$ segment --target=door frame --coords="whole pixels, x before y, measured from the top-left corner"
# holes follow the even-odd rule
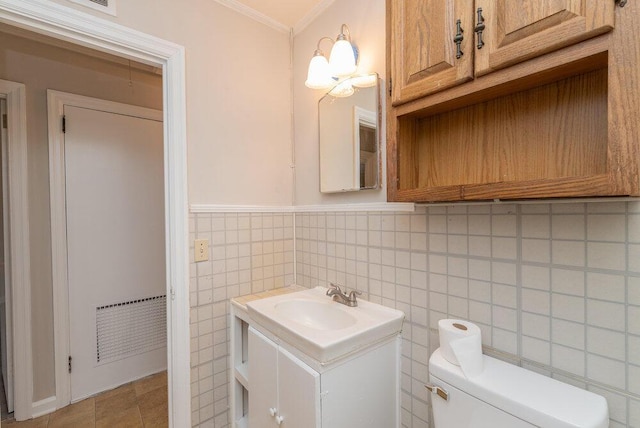
[[[185,51],[183,46],[140,32],[92,15],[46,0],[0,0],[0,21],[29,30],[126,58],[161,67],[163,71],[163,98],[165,216],[167,287],[167,329],[169,425],[176,427],[191,426],[189,309],[188,290],[189,267],[186,126]],[[30,318],[30,309],[14,306],[14,313],[20,313],[25,318]],[[24,350],[31,358],[31,346]],[[32,392],[32,376],[27,389]],[[28,394],[30,405],[32,400],[32,394]],[[26,186],[22,195],[26,198]],[[53,224],[60,219],[51,219]]]
[[[2,364],[1,370],[7,407],[9,413],[13,412],[14,402],[13,367],[13,324],[11,300],[12,289],[11,284],[11,254],[9,204],[9,169],[8,146],[8,127],[3,123],[3,129],[0,129],[1,138],[0,139],[0,149],[2,160],[1,170],[2,178],[2,200],[3,240],[2,244],[4,257],[0,261],[4,263],[4,298],[2,303],[4,306],[4,320],[0,320],[4,325],[0,326],[5,332],[0,331],[0,335],[4,333],[5,339],[5,349],[1,352],[6,355],[6,360]],[[8,109],[6,105],[6,95],[0,92],[0,114],[8,118]]]
[[[48,136],[51,230],[53,297],[54,305],[53,309],[55,345],[56,409],[68,405],[71,401],[71,375],[68,370],[67,358],[70,354],[71,339],[70,330],[70,320],[68,270],[67,224],[66,205],[65,136],[61,124],[65,106],[71,106],[111,113],[162,121],[162,112],[157,110],[58,91],[48,89],[47,92]]]
[[[11,294],[6,296],[6,305],[11,307],[11,320],[12,328],[7,333],[12,335],[13,342],[14,414],[16,418],[29,418],[32,412],[32,397],[33,393],[31,339],[31,289],[28,191],[27,160],[26,88],[24,84],[0,80],[0,92],[7,101],[8,133],[7,150],[8,206],[3,209],[8,210],[9,226],[9,235],[8,239],[11,279]],[[21,378],[21,382],[14,381]]]

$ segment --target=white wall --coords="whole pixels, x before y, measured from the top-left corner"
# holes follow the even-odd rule
[[[334,194],[320,194],[319,186],[318,100],[325,94],[320,90],[311,90],[304,86],[309,62],[320,38],[324,36],[335,38],[338,34],[342,24],[347,24],[350,29],[353,43],[358,47],[360,54],[358,73],[377,72],[383,81],[382,90],[386,87],[385,58],[385,0],[350,0],[348,1],[336,1],[302,31],[294,35],[294,65],[293,72],[295,145],[296,159],[295,204],[300,205],[332,204],[366,202],[386,202],[386,156],[383,155],[383,177],[381,177],[382,189]],[[382,145],[381,153],[386,153],[385,142],[386,127],[384,119],[380,128]],[[327,56],[330,52],[331,44],[325,40],[320,46]],[[384,95],[382,99],[384,110]]]
[[[64,0],[55,0],[60,4],[72,7],[184,46],[186,50],[187,118],[189,203],[229,204],[290,205],[292,197],[291,146],[291,110],[289,34],[268,27],[211,0],[141,0],[117,2],[117,18],[102,14]]]

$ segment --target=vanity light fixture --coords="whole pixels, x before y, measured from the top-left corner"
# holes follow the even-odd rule
[[[321,42],[324,40],[330,40],[333,44],[333,39],[327,37],[323,37],[318,41],[317,48],[309,64],[307,79],[305,83],[306,86],[312,89],[326,89],[334,85],[336,81],[331,75],[329,63],[320,47]]]
[[[329,92],[330,95],[341,98],[348,97],[354,94],[355,90],[352,83],[351,79],[347,79],[340,82],[335,85]]]
[[[307,78],[305,85],[312,89],[327,89],[336,85],[341,78],[350,76],[356,71],[358,51],[356,47],[351,43],[350,30],[346,24],[342,24],[340,33],[337,37],[335,42],[330,37],[322,37],[318,42],[317,47],[311,60],[309,65]],[[330,53],[329,62],[320,47],[321,42],[326,39],[333,42],[333,46]]]

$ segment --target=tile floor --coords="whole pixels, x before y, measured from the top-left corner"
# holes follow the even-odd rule
[[[0,377],[0,421],[4,421],[9,418],[8,406],[6,398],[5,393],[4,383],[1,374]]]
[[[133,428],[144,427],[162,428],[168,426],[167,373],[162,372],[119,387],[65,407],[53,413],[31,420],[20,422],[10,420],[2,422],[2,428],[45,428],[62,427],[66,428],[111,427]]]

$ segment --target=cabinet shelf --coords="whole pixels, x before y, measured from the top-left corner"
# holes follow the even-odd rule
[[[235,378],[245,389],[249,390],[248,363],[246,362],[235,366],[234,370],[234,374]]]
[[[397,184],[396,201],[442,201],[555,197],[573,196],[578,192],[584,196],[608,195],[609,190],[608,167],[607,72],[605,68],[448,112],[424,117],[416,113],[398,117],[397,166]]]
[[[235,423],[234,427],[237,428],[248,428],[248,418],[249,417],[245,416],[241,418],[236,420]]]

